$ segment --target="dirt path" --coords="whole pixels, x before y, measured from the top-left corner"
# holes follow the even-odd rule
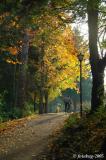
[[[1,135],[0,136],[0,160],[37,160],[37,156],[38,156],[44,152],[47,148],[49,139],[49,137],[55,129],[62,125],[67,116],[65,113],[58,113],[56,114],[47,114],[40,116],[39,116],[36,118],[26,122],[23,126],[19,126],[12,129],[14,130],[11,130]]]

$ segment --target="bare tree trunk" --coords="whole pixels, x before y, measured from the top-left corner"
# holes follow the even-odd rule
[[[13,76],[13,106],[12,104],[13,108],[16,107],[16,91],[17,93],[16,88],[16,66],[18,65],[14,65],[14,69],[13,73],[14,71]]]
[[[43,114],[44,107],[43,102],[43,91],[44,90],[40,89],[40,93],[39,104],[39,114]]]
[[[41,44],[40,53],[39,58],[40,72],[40,86],[39,91],[40,95],[39,100],[39,114],[43,114],[44,110],[44,105],[43,101],[44,97],[44,44]],[[42,42],[44,42],[44,38],[42,35]]]
[[[40,75],[40,86],[39,90],[40,92],[39,105],[39,114],[43,114],[44,110],[44,105],[43,101],[44,97],[44,73],[43,75],[44,67],[44,63],[42,59],[41,58],[40,67],[41,68]]]
[[[36,97],[36,93],[34,91],[34,101],[33,99],[34,107],[34,111],[35,113],[37,108]]]
[[[48,91],[45,91],[45,113],[48,113]]]
[[[17,97],[18,95],[17,101],[17,105],[18,107],[23,109],[25,107],[26,95],[26,88],[27,72],[27,68],[28,58],[29,42],[29,36],[27,32],[27,30],[24,35],[23,42],[21,57],[21,63],[23,64],[20,64],[19,71],[18,87],[18,93]]]
[[[92,90],[92,94],[91,107],[91,111],[96,111],[99,106],[103,104],[104,90],[104,71],[105,65],[106,65],[104,61],[106,60],[104,59],[100,59],[99,56],[97,43],[98,33],[98,11],[99,1],[97,0],[89,0],[88,3],[88,19],[89,35],[89,44],[90,56],[90,60],[92,75],[93,80],[92,81],[93,85]]]
[[[77,104],[75,100],[73,102],[74,108],[74,112],[78,111],[77,110]]]

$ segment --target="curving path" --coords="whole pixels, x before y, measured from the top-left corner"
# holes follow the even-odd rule
[[[52,114],[47,114],[41,115],[36,118],[25,122],[24,125],[21,125],[14,128],[10,131],[7,132],[0,135],[0,160],[37,160],[37,157],[47,150],[49,139],[51,134],[58,128],[63,124],[64,124],[64,120],[67,119],[68,115],[64,113],[56,113]]]

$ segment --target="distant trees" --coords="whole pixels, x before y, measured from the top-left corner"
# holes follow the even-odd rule
[[[90,110],[91,96],[92,82],[91,77],[90,77],[86,79],[83,79],[82,82],[82,92],[83,106],[83,110],[84,110],[88,107]],[[80,101],[80,99],[79,92],[73,89],[67,88],[67,89],[62,91],[62,95],[65,96],[70,96],[73,102],[73,105],[72,110],[75,111],[79,110],[79,106],[78,108]],[[77,84],[79,87],[79,82]],[[85,106],[86,105],[88,106]]]

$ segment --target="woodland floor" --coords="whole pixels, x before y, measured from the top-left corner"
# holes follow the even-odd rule
[[[10,122],[3,123],[1,127],[0,125],[0,160],[36,160],[43,154],[47,151],[48,143],[49,145],[50,135],[58,129],[64,124],[64,120],[67,119],[68,115],[69,114],[61,113],[55,113],[53,114],[47,114],[25,118],[19,120],[15,120]]]

